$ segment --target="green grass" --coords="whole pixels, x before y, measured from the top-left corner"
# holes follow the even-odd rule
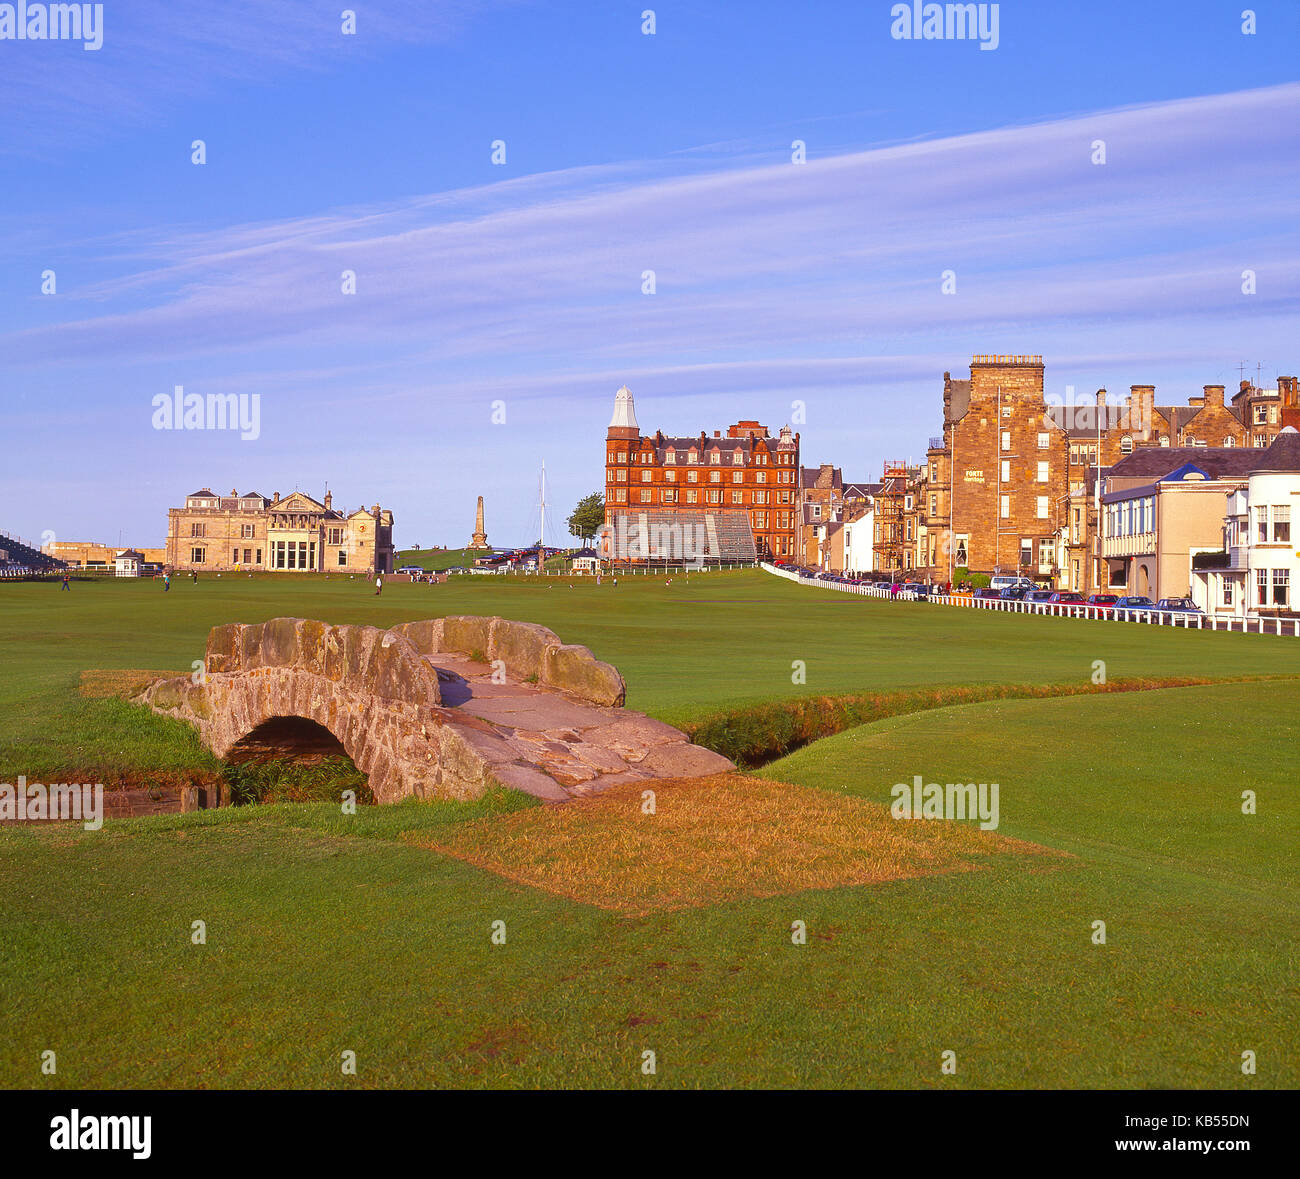
[[[991,701],[895,716],[821,740],[765,768],[763,776],[886,803],[895,781],[998,781],[1002,833],[1065,851],[1072,859],[1039,872],[1012,858],[977,872],[755,900],[632,920],[528,888],[399,840],[403,832],[487,817],[532,802],[508,791],[474,802],[365,807],[349,817],[330,803],[285,804],[107,823],[97,834],[74,828],[0,827],[0,994],[7,1016],[0,1042],[0,1084],[12,1086],[516,1086],[1295,1087],[1300,1081],[1293,1031],[1300,1011],[1300,907],[1295,852],[1300,843],[1300,689],[1294,679],[1132,693]],[[630,702],[672,720],[804,694],[907,691],[936,685],[1085,683],[1097,658],[1109,676],[1296,675],[1297,640],[1005,616],[851,598],[745,573],[595,586],[495,578],[442,587],[389,586],[381,599],[348,581],[177,584],[165,598],[155,585],[0,586],[0,781],[40,760],[113,758],[140,766],[205,757],[181,730],[115,701],[81,701],[76,676],[85,667],[189,669],[211,624],[288,614],[381,624],[442,613],[487,612],[542,622],[617,664],[629,678]],[[958,1075],[940,1076],[940,1052],[957,1051]],[[807,685],[790,684],[790,660],[807,660]],[[1259,1053],[1259,1076],[1240,1074],[1244,1049]],[[342,1051],[358,1053],[357,1077],[339,1074]],[[41,1076],[40,1053],[57,1051],[58,1075]],[[808,945],[791,945],[791,921],[808,922]],[[658,1076],[640,1074],[642,1050],[657,1052]],[[1259,814],[1241,815],[1243,789],[1257,791]],[[191,944],[192,921],[207,922],[207,945]],[[1107,922],[1107,945],[1092,944],[1092,921]],[[492,922],[506,922],[507,944],[491,944]]]
[[[417,565],[429,572],[439,572],[456,567],[471,568],[476,557],[483,555],[482,550],[459,549],[449,549],[436,551],[424,549],[409,549],[396,552],[395,568],[411,565]]]
[[[757,571],[673,577],[624,577],[596,588],[593,580],[502,576],[454,578],[444,585],[389,584],[379,598],[362,577],[176,579],[166,595],[158,582],[117,580],[79,583],[66,594],[54,583],[0,584],[0,781],[97,768],[120,776],[162,767],[212,770],[211,760],[185,728],[108,700],[83,700],[77,691],[78,675],[88,668],[147,668],[189,673],[212,626],[229,621],[255,622],[282,615],[386,626],[408,620],[457,613],[481,613],[539,622],[615,664],[629,681],[628,705],[677,725],[691,724],[708,715],[802,697],[981,684],[1089,684],[1095,660],[1104,661],[1108,679],[1300,674],[1300,640],[958,610],[921,603],[897,603],[804,588]]]
[[[33,829],[0,831],[8,1034],[0,1045],[0,1080],[9,1085],[379,1086],[394,1085],[1078,1087],[1294,1087],[1300,1080],[1292,1033],[1297,1010],[1296,753],[1243,775],[1232,751],[1257,738],[1256,716],[1269,715],[1280,748],[1293,751],[1300,734],[1292,686],[1249,684],[1135,695],[979,704],[895,719],[829,739],[767,769],[767,775],[887,801],[891,784],[911,776],[1001,782],[1002,832],[1063,848],[1075,859],[1037,873],[1014,861],[985,871],[750,902],[631,920],[565,901],[394,841],[399,831],[478,817],[515,799],[371,808],[351,819],[320,803],[113,823],[97,834]],[[1239,790],[1246,782],[1259,793],[1260,815],[1241,816]],[[356,1051],[360,1075],[344,1079],[337,1065],[340,1051]],[[58,1052],[58,1076],[39,1076],[39,1053]],[[1259,1076],[1241,1076],[1240,1052],[1258,1052]],[[658,1053],[656,1078],[638,1072],[643,1048]],[[808,945],[790,945],[789,924],[808,922]],[[957,1052],[957,1076],[939,1075],[940,1053]],[[207,922],[207,945],[190,944],[192,921]],[[1173,739],[1161,754],[1152,732],[1173,725]],[[491,924],[506,922],[507,945],[491,945]],[[1107,921],[1107,945],[1090,941],[1095,919]]]

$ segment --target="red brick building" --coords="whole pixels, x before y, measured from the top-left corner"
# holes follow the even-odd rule
[[[799,501],[799,435],[785,425],[774,438],[767,427],[754,420],[743,420],[727,428],[695,436],[643,435],[637,423],[632,395],[625,385],[616,394],[614,413],[607,431],[605,520],[612,525],[618,516],[658,510],[692,514],[746,511],[759,556],[795,556]]]

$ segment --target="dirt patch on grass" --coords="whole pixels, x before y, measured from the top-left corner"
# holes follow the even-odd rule
[[[656,814],[642,813],[642,783],[618,787],[592,799],[527,810],[471,823],[403,834],[404,842],[447,854],[516,882],[608,910],[636,916],[820,889],[870,884],[987,867],[1007,857],[1027,858],[1036,864],[1065,861],[1065,854],[958,823],[894,820],[885,806],[837,794],[732,773],[697,779],[655,783]]]
[[[130,699],[141,692],[158,679],[175,677],[178,673],[173,670],[119,669],[91,669],[80,672],[79,692],[82,697],[93,699],[105,699],[109,698]]]

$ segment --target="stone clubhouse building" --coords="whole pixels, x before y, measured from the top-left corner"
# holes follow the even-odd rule
[[[165,558],[166,568],[179,571],[239,572],[252,571],[290,572],[391,573],[394,567],[393,514],[377,505],[348,512],[334,509],[332,493],[326,492],[321,502],[297,490],[283,499],[277,491],[270,499],[256,492],[222,496],[205,487],[187,496],[184,507],[169,509]]]

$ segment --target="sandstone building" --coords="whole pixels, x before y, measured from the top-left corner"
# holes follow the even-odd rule
[[[1133,385],[1121,404],[1112,404],[1104,388],[1082,404],[1045,396],[1042,356],[983,355],[972,358],[969,380],[944,374],[943,435],[931,438],[921,478],[901,474],[918,514],[909,531],[906,506],[898,516],[904,552],[890,557],[906,570],[906,546],[917,544],[916,568],[937,581],[949,580],[961,568],[987,573],[1018,573],[1058,587],[1086,593],[1107,591],[1111,575],[1100,550],[1098,510],[1099,482],[1122,458],[1145,448],[1265,448],[1285,425],[1300,423],[1300,394],[1295,377],[1280,377],[1274,389],[1257,388],[1244,380],[1228,403],[1222,385],[1207,385],[1185,405],[1159,405],[1153,385]]]
[[[652,510],[686,519],[721,513],[746,513],[759,557],[795,556],[799,500],[799,435],[785,425],[774,438],[767,427],[754,420],[745,420],[710,435],[703,431],[697,436],[643,435],[638,426],[632,393],[624,386],[617,391],[613,416],[607,431],[605,513],[606,524]]]
[[[925,508],[912,526],[914,537],[923,526],[926,539],[919,563],[939,580],[950,580],[960,568],[982,571],[1022,572],[1030,576],[1055,576],[1057,540],[1064,516],[1067,485],[1064,433],[1049,414],[1044,398],[1042,356],[974,356],[968,381],[944,377],[942,437],[931,439],[927,454],[927,481],[915,488],[913,506]]]
[[[380,573],[392,573],[395,554],[392,539],[393,515],[378,505],[345,513],[334,509],[332,495],[327,490],[321,502],[299,491],[282,499],[277,491],[270,500],[256,492],[219,496],[206,487],[186,497],[185,507],[169,509],[165,561],[173,570]]]
[[[165,561],[165,548],[124,549],[119,546],[109,546],[95,542],[73,541],[53,541],[41,546],[42,552],[63,562],[71,569],[93,572],[116,571],[117,554],[128,551],[139,552],[141,567],[161,567]]]

